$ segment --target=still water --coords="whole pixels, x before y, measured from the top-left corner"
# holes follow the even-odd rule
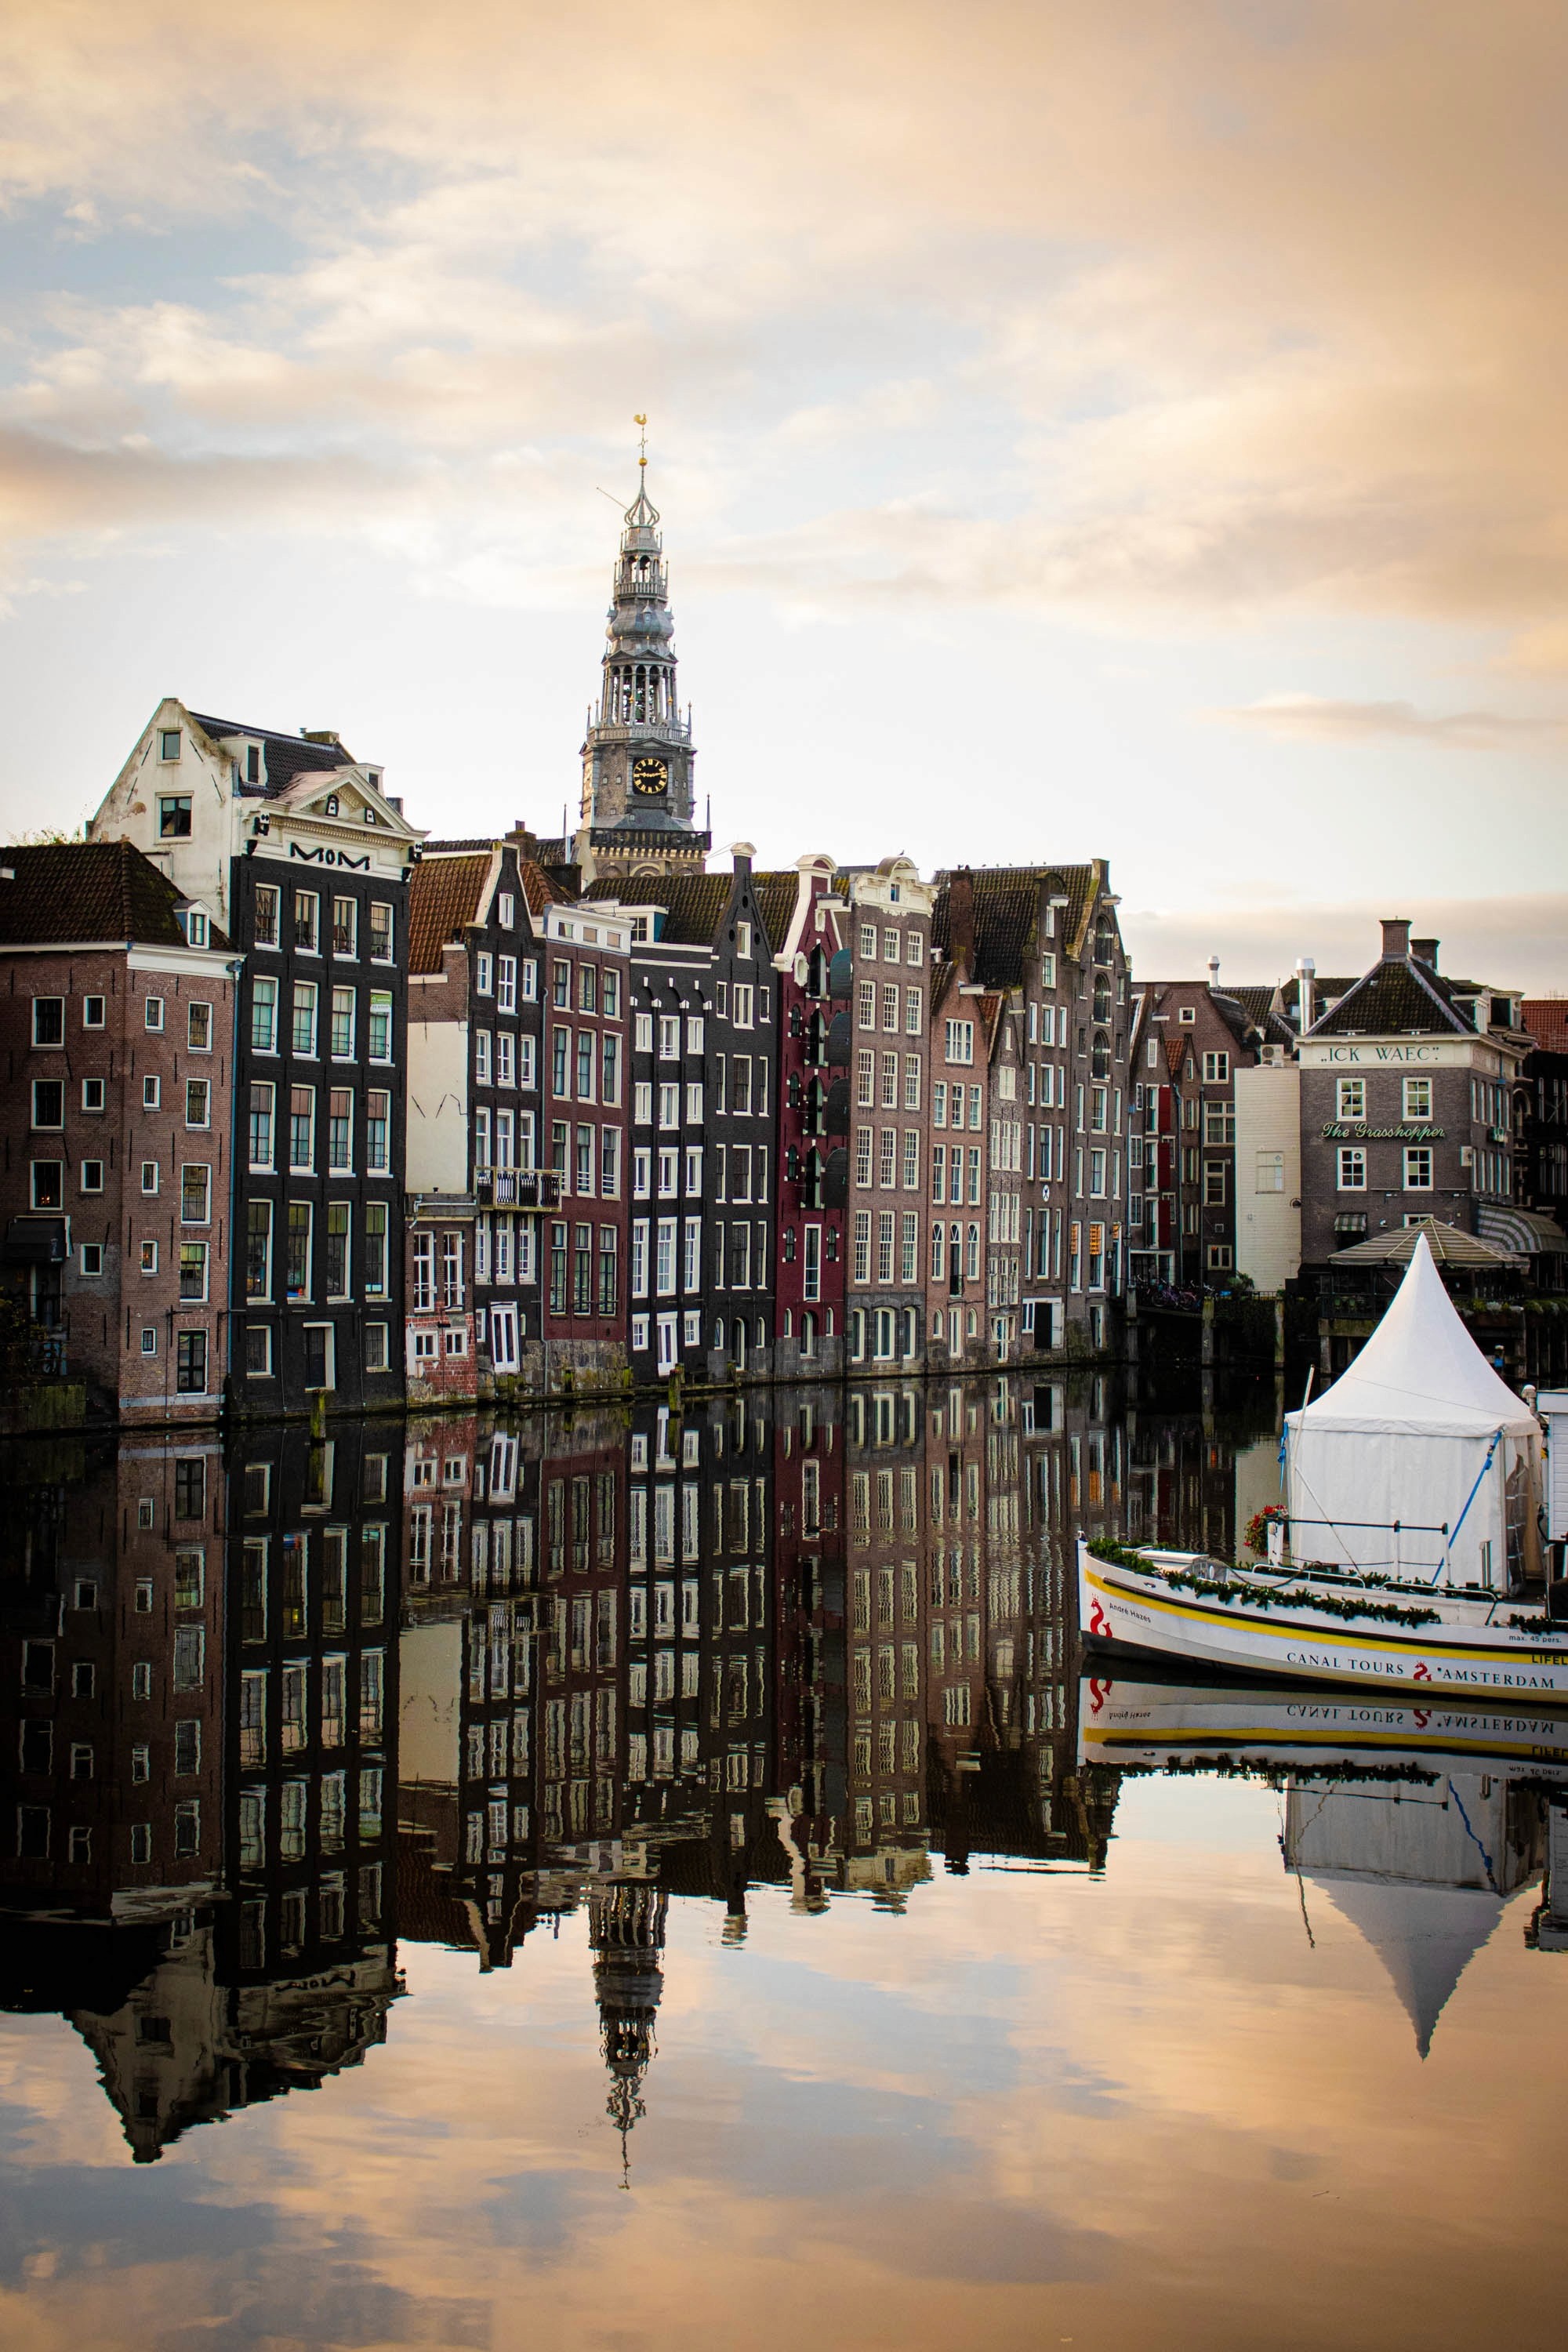
[[[1555,2330],[1568,2285],[1561,2189],[1568,2098],[1568,1766],[1525,1725],[1364,1715],[1280,1690],[1261,1700],[1079,1676],[1068,1549],[1074,1529],[1231,1549],[1237,1527],[1277,1489],[1274,1394],[1137,1406],[1091,1380],[792,1391],[689,1412],[363,1423],[170,1444],[16,1448],[5,1461],[0,1750],[0,2333],[26,2352],[151,2347],[1049,2347],[1468,2346]]]

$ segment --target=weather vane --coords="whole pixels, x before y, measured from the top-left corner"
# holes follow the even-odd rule
[[[639,441],[639,468],[647,468],[647,434],[646,430],[647,420],[646,414],[639,413],[634,415],[634,420],[642,429]]]

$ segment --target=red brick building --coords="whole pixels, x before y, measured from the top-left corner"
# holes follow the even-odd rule
[[[0,1169],[0,1271],[39,1326],[60,1342],[66,1373],[85,1381],[98,1409],[141,1423],[216,1419],[228,1362],[227,1294],[231,1224],[235,960],[205,904],[183,896],[135,847],[114,842],[0,848],[0,1048],[4,1048],[4,1162]]]

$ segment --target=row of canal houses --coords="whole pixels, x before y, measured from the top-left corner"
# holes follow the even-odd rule
[[[823,856],[763,874],[741,847],[725,874],[674,873],[588,884],[521,827],[493,842],[420,842],[373,777],[325,746],[270,798],[236,788],[250,743],[167,703],[137,757],[82,843],[6,851],[1,1005],[20,1136],[5,1172],[7,1245],[40,1322],[64,1335],[68,1365],[130,1420],[299,1410],[323,1394],[334,1409],[650,1381],[1002,1363],[1068,1342],[1100,1348],[1124,1276],[1121,1160],[1080,1149],[1088,1131],[1119,1139],[1126,1107],[1127,973],[1107,877],[1100,865],[924,881],[904,858],[847,873]],[[118,823],[175,845],[163,860],[112,834]]]

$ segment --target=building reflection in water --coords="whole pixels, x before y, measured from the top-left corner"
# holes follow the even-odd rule
[[[610,2120],[626,2139],[645,2108],[674,1895],[721,1905],[725,1942],[745,1938],[749,1890],[774,1885],[805,1922],[849,1895],[900,1912],[938,1868],[1100,1869],[1112,1827],[1117,1772],[1079,1763],[1069,1549],[1075,1531],[1230,1545],[1237,1451],[1271,1416],[1124,1412],[1105,1379],[784,1389],[669,1410],[605,1408],[503,1423],[483,1416],[273,1427],[97,1455],[79,1445],[12,1448],[1,1555],[5,1706],[4,1999],[11,2009],[61,2011],[90,2045],[136,2159],[153,2160],[190,2125],[331,2077],[386,2037],[401,1940],[460,1949],[483,1971],[511,1967],[531,1933],[584,1912]]]

